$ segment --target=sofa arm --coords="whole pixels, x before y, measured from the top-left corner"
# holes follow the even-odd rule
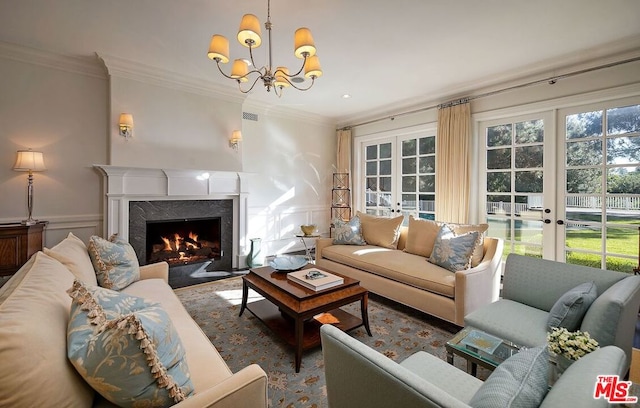
[[[588,354],[572,364],[562,375],[547,394],[540,407],[560,407],[571,406],[588,408],[593,407],[612,407],[605,398],[593,399],[595,387],[598,375],[617,375],[622,377],[626,371],[624,351],[614,346],[607,346]]]
[[[267,408],[268,404],[267,399],[267,375],[256,363],[246,367],[220,383],[212,387],[199,392],[174,406],[178,408],[204,408],[208,407],[223,408],[250,407],[255,408],[263,407]]]
[[[318,238],[316,241],[315,253],[315,257],[316,261],[322,258],[322,252],[323,248],[333,245],[333,239],[331,238]]]
[[[168,262],[159,262],[146,265],[140,267],[140,280],[149,279],[162,279],[168,283]]]
[[[473,268],[455,272],[455,292],[456,314],[455,320],[458,325],[464,325],[464,316],[487,304],[491,303],[498,300],[500,287],[501,270],[504,241],[501,239],[487,237],[485,240],[485,250],[484,257],[480,264]]]

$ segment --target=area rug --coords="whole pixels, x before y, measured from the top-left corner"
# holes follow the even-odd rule
[[[304,352],[300,372],[295,374],[293,349],[275,335],[248,311],[238,317],[242,295],[242,277],[234,277],[213,282],[177,289],[176,293],[190,314],[216,347],[232,371],[236,372],[253,363],[260,365],[268,375],[268,392],[271,408],[287,407],[327,408],[323,358],[321,347]],[[444,344],[460,328],[451,324],[371,294],[369,302],[369,312],[370,326],[373,336],[369,337],[363,327],[350,331],[350,335],[393,360],[400,362],[410,355],[422,350],[446,360]],[[358,302],[343,308],[355,315],[360,315]],[[457,367],[464,370],[467,365],[462,358],[456,357],[454,361]],[[249,302],[263,299],[257,293],[249,291]],[[479,377],[487,374],[481,372]]]

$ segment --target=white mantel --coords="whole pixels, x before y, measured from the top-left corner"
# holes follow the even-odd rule
[[[247,242],[247,225],[248,175],[237,172],[141,168],[104,165],[94,165],[104,176],[103,188],[105,197],[104,212],[104,236],[108,237],[116,233],[124,237],[129,237],[129,201],[175,200],[209,200],[232,199],[235,223],[233,234],[233,268],[244,264],[244,255]]]

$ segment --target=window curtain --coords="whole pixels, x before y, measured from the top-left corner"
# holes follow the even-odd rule
[[[438,114],[438,119],[436,145],[436,184],[435,188],[436,194],[435,200],[436,220],[457,223],[467,223],[469,210],[470,178],[470,106],[469,101],[452,106],[440,107]]]
[[[348,186],[350,189],[352,185],[351,178],[351,145],[352,133],[351,129],[341,129],[337,131],[337,144],[336,173],[348,173]],[[349,198],[348,206],[352,207],[352,199],[350,193]]]

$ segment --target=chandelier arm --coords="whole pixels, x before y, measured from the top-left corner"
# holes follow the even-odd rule
[[[310,78],[312,79],[311,83],[308,87],[304,88],[298,86],[292,82],[288,80],[289,79],[283,77],[282,79],[286,80],[292,87],[298,90],[303,91],[309,90],[314,84],[315,80],[315,76],[314,76]]]
[[[239,88],[242,93],[249,93],[255,86],[259,79],[263,78],[259,76],[259,77],[256,78],[253,83],[249,89],[245,91],[241,89],[240,82],[238,79]]]
[[[252,51],[253,47],[251,46],[249,46],[249,51],[251,63],[255,68],[257,65],[255,63]]]

